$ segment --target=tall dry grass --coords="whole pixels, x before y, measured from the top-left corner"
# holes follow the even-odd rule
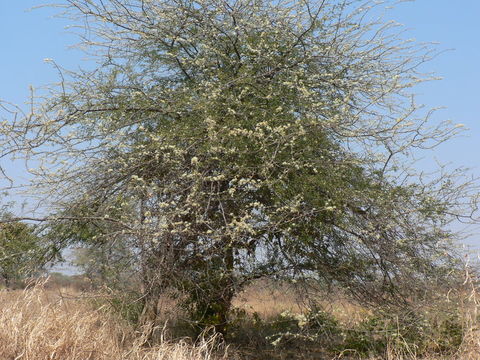
[[[419,324],[420,328],[412,326],[413,331],[422,331],[422,326],[426,326],[424,337],[419,338],[420,343],[415,343],[415,336],[408,338],[402,338],[406,324],[402,318],[397,318],[398,325],[394,322],[397,315],[388,313],[391,317],[382,318],[374,309],[369,309],[353,303],[336,291],[330,294],[319,294],[317,304],[335,319],[342,330],[358,330],[360,325],[371,319],[378,320],[378,324],[370,323],[373,328],[365,334],[373,345],[375,340],[384,341],[387,333],[392,333],[392,337],[385,350],[381,355],[367,355],[354,349],[346,348],[335,356],[324,356],[320,359],[350,360],[357,359],[380,360],[480,360],[480,291],[477,280],[472,279],[466,268],[465,273],[465,282],[454,289],[437,289],[436,296],[413,303],[411,311],[415,311],[427,325]],[[268,324],[269,318],[276,325],[281,324],[278,314],[287,314],[286,321],[308,311],[308,305],[290,286],[260,282],[247,289],[235,299],[235,305],[251,314],[255,313],[263,319],[264,324]],[[453,338],[457,335],[457,330],[462,332],[459,348]],[[304,356],[298,359],[309,359],[308,346],[303,346]],[[361,330],[355,334],[360,337],[352,341],[363,342]],[[296,346],[294,340],[286,346]],[[278,352],[284,352],[286,348],[279,348]],[[395,326],[399,327],[398,333],[394,331]],[[341,338],[345,333],[336,336]]]
[[[0,291],[0,360],[166,360],[211,360],[244,358],[237,352],[230,351],[216,338],[202,339],[193,345],[190,340],[171,341],[163,340],[153,347],[146,346],[148,332],[137,331],[128,324],[114,316],[104,307],[95,308],[90,300],[83,298],[77,293],[72,296],[66,296],[58,290],[46,289],[39,284],[22,291]],[[373,357],[363,356],[347,349],[333,357],[338,360],[366,359],[372,360],[480,360],[480,332],[478,325],[479,293],[472,282],[471,291],[463,293],[462,301],[455,300],[455,306],[459,307],[464,325],[463,341],[455,354],[447,355],[419,355],[414,347],[406,341],[402,344],[402,339],[395,339],[381,356]],[[264,322],[284,311],[300,312],[305,310],[295,293],[286,288],[264,287],[258,284],[243,293],[236,301],[236,305],[262,316]],[[371,315],[367,310],[343,300],[339,299],[334,302],[326,303],[325,308],[337,318],[343,326],[353,326],[362,316],[367,317]],[[297,359],[333,359],[331,355],[308,357],[314,355],[312,351],[300,348],[292,349],[271,349],[249,349],[247,359],[293,359],[290,354],[299,353]],[[442,317],[441,311],[439,307],[434,317]],[[252,336],[261,336],[252,329]]]
[[[305,313],[311,306],[308,296],[303,295],[300,290],[285,283],[262,281],[258,281],[246,288],[235,297],[233,303],[234,307],[245,310],[249,314],[257,313],[263,319],[271,318],[285,312],[296,313]],[[353,324],[359,322],[369,313],[368,309],[350,301],[338,291],[335,291],[334,295],[320,292],[309,295],[315,299],[315,303],[320,306],[331,314],[338,320],[345,324]]]
[[[57,296],[54,292],[46,291],[37,285],[24,291],[0,291],[0,359],[5,360],[148,360],[207,360],[231,358],[215,338],[204,339],[193,345],[187,341],[168,342],[164,341],[153,347],[145,347],[145,337],[127,324],[115,319],[102,309],[94,309],[87,301],[67,299]]]

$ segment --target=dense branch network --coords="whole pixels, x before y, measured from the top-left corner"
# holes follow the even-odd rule
[[[443,173],[426,181],[409,163],[418,149],[430,149],[455,135],[460,128],[446,123],[434,124],[415,102],[409,89],[426,80],[417,69],[435,54],[430,49],[396,37],[396,24],[366,21],[381,5],[371,2],[358,7],[358,1],[309,1],[187,0],[143,1],[135,0],[70,0],[64,8],[69,16],[84,20],[82,46],[99,58],[96,70],[72,72],[59,68],[63,81],[25,113],[6,104],[2,107],[12,114],[0,131],[2,157],[20,153],[38,166],[31,170],[35,177],[30,190],[46,196],[52,212],[48,222],[53,236],[67,244],[80,241],[95,246],[123,243],[133,271],[140,273],[146,295],[155,298],[164,289],[172,286],[187,292],[194,312],[205,322],[224,324],[234,293],[254,279],[272,276],[340,284],[362,299],[391,300],[424,282],[446,274],[453,260],[448,224],[454,217],[468,219],[472,216],[466,206],[474,189],[472,182],[459,183],[462,173]]]

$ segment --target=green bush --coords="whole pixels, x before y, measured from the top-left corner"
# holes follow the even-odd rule
[[[421,310],[399,313],[383,311],[379,311],[359,323],[355,327],[343,330],[344,339],[337,351],[344,351],[348,349],[361,356],[373,355],[378,356],[383,356],[389,346],[405,353],[421,355],[429,353],[446,354],[451,354],[456,352],[461,344],[464,334],[464,329],[459,312],[444,312],[440,309],[436,309],[432,312]]]
[[[116,294],[106,297],[101,297],[92,299],[93,305],[96,308],[106,308],[114,314],[118,316],[122,319],[133,325],[137,324],[143,309],[143,305],[141,301],[139,301],[140,297],[138,293],[132,292],[128,292],[121,294]]]

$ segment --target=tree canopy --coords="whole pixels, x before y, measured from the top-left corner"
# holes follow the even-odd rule
[[[5,121],[1,133],[3,157],[17,150],[40,165],[31,170],[36,176],[32,191],[47,194],[52,214],[48,219],[54,232],[64,229],[64,243],[83,242],[105,249],[121,242],[142,279],[145,303],[153,303],[167,286],[187,292],[190,309],[201,324],[214,323],[223,332],[234,293],[256,278],[276,277],[342,285],[358,298],[379,301],[394,301],[447,272],[454,263],[449,222],[456,218],[469,218],[467,203],[471,183],[459,183],[460,172],[424,178],[411,164],[417,151],[434,147],[454,135],[460,128],[444,123],[434,123],[415,101],[410,88],[430,77],[421,75],[418,68],[433,54],[429,48],[397,37],[396,24],[369,20],[380,5],[376,2],[341,1],[185,0],[68,0],[64,7],[67,15],[83,21],[82,46],[97,59],[95,69],[73,72],[59,68],[61,80],[29,114]]]
[[[47,248],[43,242],[41,237],[36,234],[35,229],[32,225],[16,221],[10,221],[11,216],[3,214],[1,219],[0,228],[0,277],[3,281],[6,287],[9,287],[15,283],[35,274],[42,268],[47,257]]]

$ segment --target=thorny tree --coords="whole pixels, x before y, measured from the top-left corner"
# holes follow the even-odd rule
[[[132,269],[138,270],[143,283],[144,319],[156,318],[156,302],[164,289],[172,287],[188,294],[188,304],[194,319],[203,325],[213,324],[224,333],[234,293],[253,280],[273,276],[338,284],[358,297],[375,301],[394,300],[444,273],[451,262],[451,235],[445,226],[453,219],[471,216],[464,210],[471,184],[459,182],[460,173],[423,177],[410,165],[418,149],[430,149],[454,135],[459,127],[429,122],[430,115],[417,106],[409,89],[425,79],[416,69],[433,54],[426,48],[397,38],[395,23],[367,21],[383,4],[352,1],[175,0],[67,0],[63,7],[81,25],[82,48],[98,59],[95,70],[72,72],[59,68],[62,81],[39,101],[34,101],[28,115],[4,103],[5,110],[17,114],[6,118],[1,131],[3,156],[20,152],[35,162],[33,191],[47,195],[52,213],[49,219],[59,240],[96,242],[104,249],[121,241],[130,250]]]

